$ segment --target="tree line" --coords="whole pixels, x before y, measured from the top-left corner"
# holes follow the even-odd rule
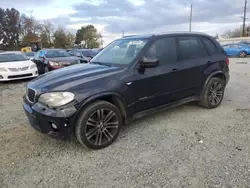
[[[37,20],[33,17],[22,14],[17,10],[13,8],[9,9],[10,8],[4,9],[0,7],[0,49],[5,50],[19,50],[23,47],[30,46],[30,43],[39,41],[43,48],[70,48],[74,46],[85,48],[97,48],[101,46],[102,40],[102,36],[93,25],[89,25],[81,27],[76,33],[75,35],[68,31],[64,27],[60,27],[55,28],[51,22],[47,20],[42,23]]]
[[[221,37],[226,38],[235,38],[240,37],[246,37],[250,36],[250,25],[246,25],[246,28],[244,34],[245,32],[244,36],[243,35],[243,28],[242,26],[238,28],[231,29],[224,32],[221,36]]]

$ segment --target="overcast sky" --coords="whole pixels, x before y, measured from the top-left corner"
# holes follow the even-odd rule
[[[190,4],[193,3],[193,15],[192,30],[205,32],[211,35],[220,34],[227,29],[239,27],[242,23],[244,0],[70,0],[0,0],[0,7],[7,8],[17,8],[21,13],[30,14],[40,20],[49,19],[56,25],[61,25],[73,32],[80,28],[82,25],[93,24],[101,32],[104,37],[105,44],[121,36],[122,30],[127,34],[153,33],[169,31],[184,31],[189,29],[189,22]]]

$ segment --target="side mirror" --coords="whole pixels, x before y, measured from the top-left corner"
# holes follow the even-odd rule
[[[151,58],[143,57],[141,64],[140,64],[142,68],[150,68],[157,67],[159,64],[159,60],[156,58]]]

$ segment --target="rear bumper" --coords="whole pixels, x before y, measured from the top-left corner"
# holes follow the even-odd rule
[[[50,109],[39,103],[37,103],[32,106],[28,103],[25,97],[24,98],[24,102],[23,107],[29,123],[34,129],[44,134],[46,134],[52,137],[65,140],[70,138],[73,130],[73,126],[74,124],[73,120],[73,116],[77,110],[73,107],[71,107],[61,110],[54,110]],[[52,124],[56,125],[57,128],[52,127]]]

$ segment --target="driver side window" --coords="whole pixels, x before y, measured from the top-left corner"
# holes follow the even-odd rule
[[[159,65],[164,65],[172,63],[175,63],[177,58],[176,53],[176,45],[175,38],[173,37],[167,37],[165,38],[161,38],[156,40],[149,48],[146,54],[145,53],[145,57],[150,58],[157,58],[159,61]]]

